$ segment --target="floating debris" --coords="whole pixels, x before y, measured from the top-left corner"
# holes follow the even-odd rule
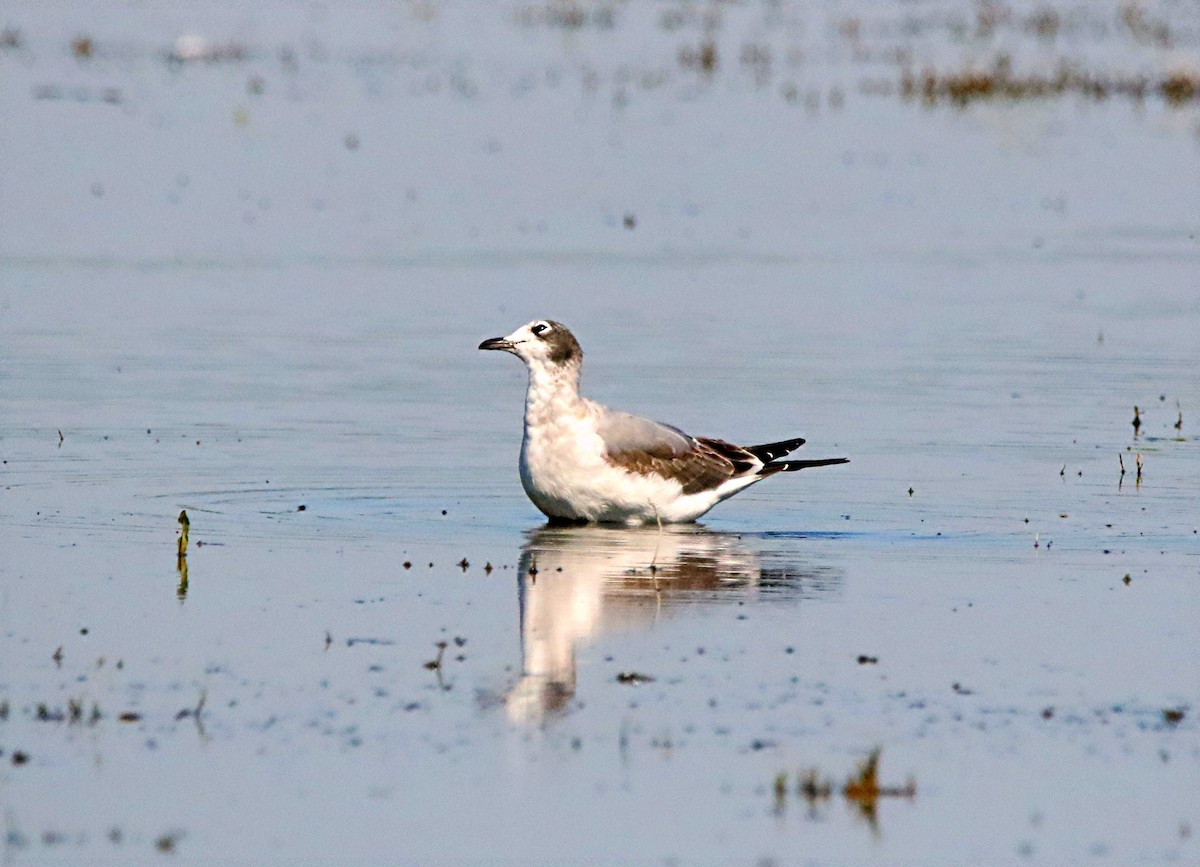
[[[688,69],[699,70],[706,74],[711,74],[715,72],[718,66],[718,53],[715,43],[710,40],[705,40],[699,47],[687,46],[680,49],[678,53],[678,61],[681,66]]]
[[[832,796],[833,786],[829,779],[822,780],[816,768],[811,768],[798,775],[797,788],[797,794],[811,805],[820,800],[826,800]]]
[[[95,52],[95,44],[91,37],[85,35],[81,35],[72,40],[71,45],[72,54],[77,58],[86,59],[93,57]]]
[[[191,708],[184,708],[177,712],[174,720],[178,721],[189,718],[192,719],[199,734],[202,738],[207,739],[207,735],[202,717],[202,713],[206,700],[206,690],[201,690],[198,702],[196,706]]]
[[[615,679],[617,683],[631,685],[639,685],[644,683],[653,682],[655,678],[645,674],[629,671],[631,672],[622,672],[617,674]]]
[[[470,564],[466,557],[463,557],[456,565],[465,573],[469,569]]]
[[[1164,721],[1169,725],[1176,725],[1184,719],[1186,711],[1182,708],[1169,708],[1161,710]]]
[[[1135,404],[1134,409],[1134,416],[1131,424],[1134,429],[1134,435],[1137,436],[1140,430],[1142,423],[1139,407]]]
[[[857,656],[857,663],[861,665],[872,664],[878,664],[878,657],[866,655],[866,654]]]
[[[452,689],[453,684],[446,681],[444,675],[443,659],[448,643],[443,640],[436,642],[437,651],[437,655],[435,659],[428,661],[422,666],[426,669],[435,672],[438,686],[442,691],[448,691]],[[460,662],[464,657],[458,657]]]
[[[167,854],[174,853],[179,843],[183,836],[182,832],[176,831],[160,835],[155,841],[155,848],[160,852]]]
[[[423,667],[427,669],[440,672],[444,655],[447,645],[447,641],[438,641],[435,645],[438,651],[435,659],[425,662]]]

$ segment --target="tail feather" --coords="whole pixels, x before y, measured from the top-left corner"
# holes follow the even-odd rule
[[[789,440],[743,447],[765,464],[790,453],[801,446],[807,441],[803,438],[795,438]]]
[[[832,458],[830,459],[800,460],[784,461],[769,463],[759,470],[758,475],[763,476],[771,475],[778,472],[791,472],[808,468],[849,463],[849,458]]]

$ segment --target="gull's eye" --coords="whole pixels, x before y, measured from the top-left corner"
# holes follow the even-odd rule
[[[531,328],[532,333],[539,336],[548,331],[550,327],[547,323],[539,322]]]

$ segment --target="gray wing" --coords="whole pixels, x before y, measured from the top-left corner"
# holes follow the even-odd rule
[[[597,420],[597,431],[605,445],[606,451],[609,455],[634,452],[661,459],[679,458],[688,454],[695,446],[693,439],[674,427],[620,411],[606,410]]]
[[[691,437],[674,427],[628,414],[609,410],[597,423],[597,429],[606,446],[605,456],[609,463],[635,473],[655,474],[678,482],[686,495],[713,489],[737,474],[751,470],[762,465],[742,449],[719,440]]]

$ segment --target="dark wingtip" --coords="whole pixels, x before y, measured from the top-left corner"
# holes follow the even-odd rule
[[[798,437],[792,439],[745,447],[746,450],[765,463],[769,462],[788,454],[806,443],[806,439]]]

